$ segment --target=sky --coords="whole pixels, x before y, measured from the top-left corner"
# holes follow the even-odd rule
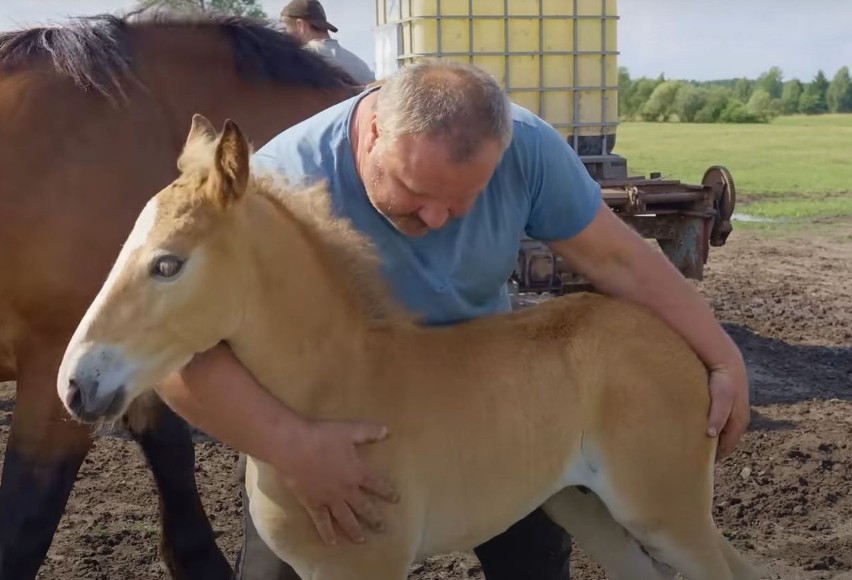
[[[852,67],[852,34],[848,31],[852,18],[852,0],[618,0],[619,25],[618,32],[619,65],[627,67],[632,77],[646,76],[703,80],[740,77],[755,78],[775,64],[782,69],[785,79],[796,78],[809,82],[821,67],[829,79],[843,65]],[[0,0],[0,31],[32,25],[58,22],[68,16],[125,10],[133,6],[136,0]],[[375,0],[322,0],[329,20],[339,28],[338,40],[374,68],[374,45],[373,36]],[[263,7],[271,17],[276,17],[287,0],[262,0]],[[467,0],[443,0],[447,2],[461,2]]]

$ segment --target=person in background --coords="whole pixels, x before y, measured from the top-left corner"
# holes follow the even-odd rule
[[[352,52],[341,46],[337,40],[330,37],[329,32],[337,32],[338,28],[327,21],[324,9],[320,2],[316,0],[293,0],[281,10],[281,22],[285,32],[299,40],[305,47],[318,53],[347,72],[359,85],[366,85],[375,81],[374,74],[365,62]]]

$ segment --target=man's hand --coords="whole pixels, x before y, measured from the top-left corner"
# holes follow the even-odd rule
[[[736,364],[729,367],[721,367],[711,370],[709,386],[711,397],[711,406],[709,414],[707,434],[712,437],[719,436],[716,458],[721,460],[732,452],[747,428],[750,420],[748,380],[744,364]]]
[[[711,406],[705,431],[709,436],[719,435],[717,459],[721,459],[731,452],[747,428],[749,421],[749,399],[747,375],[741,353],[733,341],[722,328],[706,301],[660,252],[654,251],[637,233],[614,214],[605,204],[601,203],[597,215],[587,228],[571,239],[547,242],[573,271],[584,274],[600,292],[645,305],[683,337],[709,370]]]
[[[398,494],[385,479],[370,473],[359,456],[356,446],[381,441],[387,436],[386,428],[362,422],[307,422],[304,428],[298,430],[297,440],[282,442],[287,448],[286,458],[274,467],[282,474],[285,483],[311,516],[319,534],[327,545],[333,545],[337,542],[332,521],[332,517],[352,541],[360,543],[364,538],[358,516],[374,530],[382,531],[383,523],[378,508],[367,494],[369,492],[389,502],[398,502]]]
[[[221,344],[197,356],[179,373],[174,373],[157,385],[156,391],[171,408],[188,422],[231,447],[274,467],[311,516],[322,539],[330,545],[336,542],[331,516],[354,541],[363,541],[358,516],[374,529],[380,529],[382,525],[380,514],[367,492],[389,501],[398,501],[397,495],[386,480],[369,473],[359,456],[356,446],[380,441],[388,435],[385,428],[374,424],[357,422],[314,422],[304,419],[265,390],[241,364],[227,345]]]

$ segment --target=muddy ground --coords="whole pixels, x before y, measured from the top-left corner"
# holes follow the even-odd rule
[[[713,249],[705,281],[698,285],[745,354],[751,375],[753,410],[751,428],[734,454],[718,465],[715,514],[719,525],[737,546],[762,563],[770,564],[775,578],[804,579],[852,579],[852,261],[852,227],[847,224],[820,230],[777,236],[737,229],[723,249]],[[158,523],[151,479],[136,445],[118,437],[101,438],[85,462],[39,579],[158,579],[167,577],[157,557]],[[232,560],[240,542],[240,502],[233,477],[236,455],[213,441],[199,440],[197,478],[221,546]],[[466,553],[435,558],[414,567],[411,578],[418,580],[483,579],[475,559]],[[0,392],[0,427],[5,447],[15,392],[8,386]],[[599,579],[604,575],[576,549],[572,576],[577,579]]]

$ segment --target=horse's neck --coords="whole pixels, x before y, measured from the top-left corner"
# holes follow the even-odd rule
[[[292,215],[283,214],[267,200],[252,195],[247,204],[242,234],[251,240],[251,278],[247,282],[247,307],[244,322],[229,342],[236,355],[260,383],[274,391],[273,385],[281,385],[285,392],[273,393],[294,409],[306,409],[312,407],[312,399],[322,395],[321,389],[340,387],[342,374],[360,361],[359,350],[363,347],[367,324],[340,285],[324,259],[316,244]]]
[[[255,147],[260,147],[283,130],[328,107],[354,94],[354,90],[345,88],[321,90],[307,84],[276,82],[248,83],[236,75],[230,42],[224,41],[222,35],[208,30],[180,30],[148,28],[143,31],[133,31],[140,48],[134,56],[143,80],[161,109],[159,113],[168,116],[170,126],[178,127],[176,143],[182,146],[184,131],[194,113],[202,112],[218,127],[229,117],[238,118],[242,130],[250,137]]]

